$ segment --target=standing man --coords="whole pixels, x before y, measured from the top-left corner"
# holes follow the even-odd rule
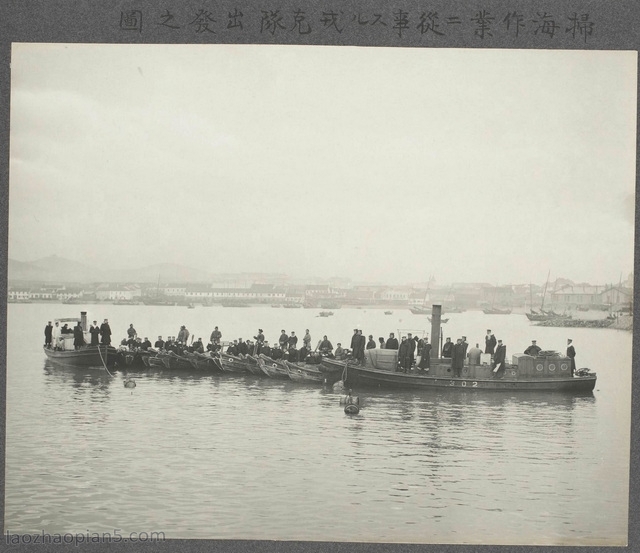
[[[358,357],[357,357],[359,362],[363,362],[364,358],[364,354],[366,345],[366,338],[362,333],[362,329],[359,329],[358,332]]]
[[[467,337],[466,336],[462,336],[463,354],[463,360],[466,359],[467,354],[467,350],[469,345],[467,341]]]
[[[408,333],[407,337],[408,345],[409,367],[410,368],[412,367],[415,357],[416,346],[416,342],[413,338],[412,334]]]
[[[452,352],[452,362],[453,376],[458,378],[461,377],[461,373],[464,363],[465,356],[464,353],[466,349],[463,344],[462,339],[457,339],[456,345],[453,345]]]
[[[576,369],[575,359],[576,353],[574,346],[572,344],[572,340],[568,338],[567,343],[567,350],[566,355],[570,358],[571,362],[570,368],[571,372],[571,376],[573,377]]]
[[[79,321],[73,330],[74,338],[74,349],[77,350],[81,349],[85,344],[83,333],[83,329]]]
[[[524,354],[533,356],[537,356],[541,349],[539,346],[537,346],[536,340],[532,340],[532,344],[524,351]]]
[[[303,339],[303,344],[306,349],[310,351],[312,350],[310,348],[311,344],[311,338],[310,334],[309,329],[306,329],[304,338]]]
[[[258,355],[261,353],[262,348],[264,344],[265,338],[263,333],[263,329],[259,329],[258,332],[257,336],[253,336],[256,341],[255,348],[253,354]]]
[[[390,333],[388,340],[387,340],[385,345],[385,349],[393,349],[398,350],[399,346],[397,338],[395,338],[394,333]]]
[[[220,331],[218,330],[218,326],[215,326],[214,330],[211,335],[210,338],[210,342],[215,345],[219,345],[222,335]]]
[[[53,326],[50,320],[47,324],[44,329],[45,341],[45,347],[51,348],[53,330]]]
[[[485,353],[488,353],[493,355],[495,350],[496,344],[496,339],[494,335],[492,334],[490,329],[487,330],[487,334],[485,337]]]
[[[132,322],[127,330],[127,335],[129,339],[136,338],[137,334],[137,332],[133,326]]]
[[[475,346],[470,349],[467,355],[469,359],[469,365],[480,365],[482,351],[479,347],[479,343],[476,343]]]
[[[61,334],[61,330],[59,326],[59,322],[57,321],[56,321],[52,331],[52,344],[54,349],[58,347],[58,342],[60,338]]]
[[[298,339],[294,331],[291,331],[291,335],[288,339],[288,346],[289,348],[293,348],[297,350],[297,345]]]
[[[497,340],[497,347],[494,355],[493,372],[497,378],[502,378],[505,372],[506,346],[502,344],[502,340]]]
[[[429,371],[430,367],[430,356],[432,348],[431,344],[428,341],[428,337],[423,338],[423,343],[421,353],[421,357],[419,365],[418,365],[421,370]]]
[[[93,346],[98,346],[99,344],[100,327],[97,325],[97,321],[93,321],[93,323],[90,327],[89,331],[91,335],[91,341],[90,345]]]
[[[289,336],[287,335],[285,330],[283,329],[279,338],[279,345],[281,349],[285,349],[288,345],[289,340]]]
[[[354,329],[354,333],[351,340],[350,347],[352,354],[352,355],[356,360],[358,359],[359,339],[358,333],[358,329]]]
[[[453,344],[450,337],[447,337],[442,349],[442,357],[445,358],[452,358],[453,352]]]
[[[111,345],[111,331],[110,327],[108,323],[108,319],[104,319],[104,321],[100,327],[101,341],[102,345]]]
[[[407,370],[410,368],[409,345],[407,338],[403,335],[398,351],[398,359],[403,372],[407,374]]]
[[[373,335],[369,335],[369,337],[368,341],[366,345],[366,349],[375,349],[376,347],[376,343],[373,338]]]

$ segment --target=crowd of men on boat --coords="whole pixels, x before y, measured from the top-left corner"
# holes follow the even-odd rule
[[[356,364],[364,364],[365,350],[377,349],[398,350],[398,369],[406,373],[414,370],[425,375],[430,369],[432,346],[426,336],[420,338],[409,333],[402,336],[400,342],[392,332],[387,339],[379,337],[377,343],[372,334],[366,338],[361,329],[354,329],[349,350],[338,343],[335,349],[326,334],[312,349],[312,339],[308,328],[302,339],[302,346],[298,348],[299,339],[295,332],[282,329],[277,342],[272,345],[265,339],[264,330],[260,328],[252,340],[240,338],[228,342],[225,353],[236,356],[263,355],[275,360],[285,359],[291,362],[314,360],[320,355],[339,360],[352,360]],[[484,351],[477,344],[470,348],[466,336],[457,337],[455,344],[449,336],[441,347],[441,357],[450,360],[454,377],[461,377],[464,364],[481,365],[482,354],[489,354],[492,367],[496,377],[502,377],[506,368],[506,345],[492,333],[491,329],[487,329]],[[160,335],[153,345],[154,350],[171,351],[179,355],[186,351],[192,353],[219,352],[223,350],[222,334],[217,325],[211,334],[209,343],[205,346],[201,338],[194,340],[186,326],[182,324],[177,336],[169,336],[166,341]],[[86,343],[80,321],[71,329],[66,322],[61,328],[57,320],[53,326],[50,320],[45,328],[45,347],[60,349],[59,341],[69,334],[73,334],[75,350],[81,349]],[[95,320],[89,330],[91,337],[90,345],[110,345],[112,333],[107,319],[99,326]],[[129,350],[148,350],[153,346],[147,336],[142,341],[131,323],[120,346]],[[571,376],[575,371],[575,348],[569,338],[566,355],[571,359]],[[527,355],[537,356],[543,351],[534,339],[531,345],[523,352]]]

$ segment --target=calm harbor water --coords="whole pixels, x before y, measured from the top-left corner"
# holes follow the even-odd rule
[[[167,538],[260,539],[440,543],[625,545],[627,532],[632,334],[615,330],[543,328],[532,326],[524,315],[489,316],[476,311],[450,315],[443,333],[453,338],[466,335],[471,343],[482,342],[487,327],[506,343],[509,358],[536,339],[543,349],[564,350],[567,337],[575,341],[578,367],[588,366],[599,374],[595,392],[588,398],[546,393],[524,394],[467,390],[413,391],[355,390],[365,404],[358,417],[346,416],[339,405],[340,394],[319,386],[247,376],[182,374],[175,372],[128,372],[138,382],[134,391],[123,387],[123,372],[110,377],[104,369],[74,369],[48,364],[41,349],[45,321],[87,310],[90,320],[108,317],[116,339],[123,337],[132,322],[141,336],[176,335],[182,323],[206,342],[215,324],[220,327],[224,339],[255,336],[259,326],[273,342],[283,328],[300,336],[309,328],[314,343],[326,333],[335,344],[349,345],[353,327],[378,336],[430,329],[427,317],[396,309],[391,316],[378,309],[338,309],[333,317],[320,318],[314,309],[163,307],[144,306],[12,304],[8,306],[7,415],[5,530],[12,532],[164,532]]]

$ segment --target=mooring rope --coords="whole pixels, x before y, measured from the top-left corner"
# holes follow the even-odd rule
[[[115,375],[112,375],[109,371],[101,353],[100,347],[98,344],[97,348],[102,362],[105,369],[109,375],[109,376],[113,377]],[[105,355],[108,355],[107,352],[108,345],[105,345]]]

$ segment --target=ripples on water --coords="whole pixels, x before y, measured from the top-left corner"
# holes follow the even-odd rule
[[[188,376],[177,373],[129,373],[138,383],[134,391],[124,388],[121,372],[111,379],[105,371],[66,369],[44,362],[39,336],[27,336],[22,329],[37,327],[52,316],[40,305],[10,306],[6,470],[6,530],[19,532],[162,531],[169,537],[449,543],[622,543],[626,542],[628,473],[631,336],[622,332],[572,330],[582,359],[596,359],[599,381],[595,394],[584,398],[553,394],[514,394],[495,392],[357,390],[365,405],[357,417],[344,416],[337,393],[319,387],[249,376],[217,375]],[[532,327],[513,314],[509,318],[513,341],[529,339]],[[333,329],[346,343],[358,311],[340,310],[345,328]],[[535,329],[538,339],[565,339],[562,329]],[[266,309],[238,310],[250,321],[273,314]],[[123,317],[109,319],[124,329],[137,312],[129,306]],[[465,325],[480,327],[481,337],[487,320],[470,313]],[[389,319],[371,311],[375,324],[389,324]]]

